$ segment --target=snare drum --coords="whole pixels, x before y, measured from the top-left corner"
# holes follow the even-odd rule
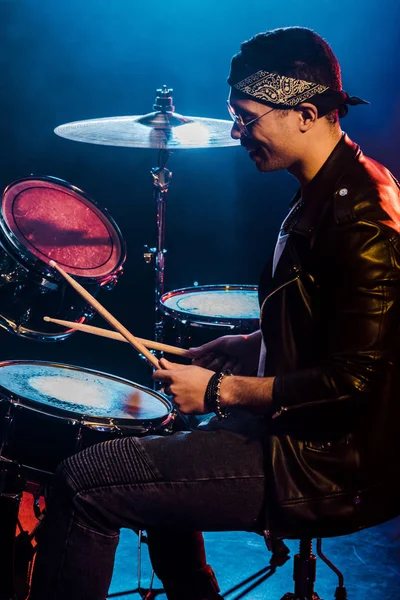
[[[127,435],[141,436],[151,433],[166,433],[173,420],[171,403],[164,395],[122,378],[88,369],[82,369],[75,366],[36,361],[8,361],[0,363],[0,421],[2,425],[0,455],[3,463],[11,462],[13,466],[17,463],[25,478],[31,481],[41,483],[53,473],[60,462],[83,448],[105,440]]]
[[[106,210],[101,209],[88,195],[65,181],[52,177],[28,177],[11,183],[4,191],[0,211],[0,326],[17,335],[42,341],[56,341],[69,336],[73,331],[42,321],[45,315],[66,320],[84,322],[93,315],[93,311],[79,295],[48,265],[53,259],[70,274],[78,278],[80,282],[93,295],[97,295],[99,288],[112,288],[121,273],[126,254],[124,241],[117,226]]]
[[[164,341],[168,341],[184,347],[197,346],[227,334],[249,333],[259,329],[259,307],[257,286],[247,285],[208,285],[174,290],[163,295],[161,299],[161,310],[163,314]]]

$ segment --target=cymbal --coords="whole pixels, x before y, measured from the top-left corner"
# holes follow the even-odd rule
[[[219,119],[188,116],[187,118],[172,111],[157,111],[142,116],[138,115],[110,117],[71,122],[56,127],[54,131],[59,136],[72,140],[94,144],[138,148],[171,149],[185,149],[226,147],[239,145],[239,141],[231,138],[232,121]]]

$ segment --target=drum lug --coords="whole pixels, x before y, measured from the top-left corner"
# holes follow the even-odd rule
[[[58,285],[57,283],[50,282],[50,281],[44,278],[43,277],[39,283],[40,289],[40,293],[43,294],[48,292],[49,290],[53,291],[57,290],[59,286]]]
[[[92,319],[96,313],[96,311],[89,306],[91,305],[87,305],[85,308],[83,315],[86,319]],[[108,289],[107,287],[106,289]]]
[[[7,442],[7,438],[8,432],[13,422],[14,416],[14,408],[19,405],[14,405],[13,403],[9,403],[8,405],[6,414],[2,417],[1,437],[0,448],[0,460],[4,462],[2,455],[5,446]]]
[[[31,308],[28,308],[16,321],[16,331],[18,334],[18,331],[21,326],[23,327],[27,324],[31,317]]]
[[[122,272],[122,269],[121,272],[110,277],[106,282],[101,285],[102,289],[104,289],[108,291],[111,291],[116,285],[118,281],[119,277],[119,276]]]
[[[4,285],[10,283],[18,283],[22,281],[25,281],[27,277],[27,273],[18,267],[13,270],[9,272],[5,273],[3,272],[0,276],[0,282]]]

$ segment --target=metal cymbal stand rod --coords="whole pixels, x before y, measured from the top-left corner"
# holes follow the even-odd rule
[[[165,271],[165,255],[167,251],[165,246],[166,210],[169,184],[173,174],[166,167],[167,161],[171,153],[167,150],[160,150],[159,154],[158,167],[152,169],[151,173],[153,178],[154,192],[157,208],[157,245],[154,257],[155,269],[155,340],[161,342],[163,338],[163,316],[160,310],[160,301],[161,297],[164,293]]]

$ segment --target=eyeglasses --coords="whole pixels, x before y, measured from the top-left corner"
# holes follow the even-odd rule
[[[257,121],[271,112],[276,108],[272,108],[266,112],[259,116],[245,123],[240,115],[237,115],[233,109],[229,101],[227,101],[227,107],[230,115],[236,127],[238,128],[240,135],[245,136],[250,136],[249,127],[253,125]]]

